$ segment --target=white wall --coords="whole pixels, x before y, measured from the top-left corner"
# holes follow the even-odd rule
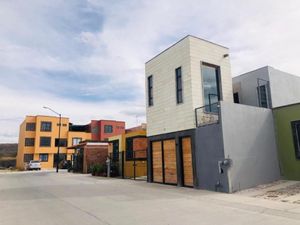
[[[194,109],[204,105],[203,100],[203,95],[201,69],[201,62],[204,62],[220,66],[221,70],[222,94],[225,100],[232,102],[232,81],[230,71],[230,62],[229,57],[223,58],[224,54],[228,54],[228,49],[204,40],[192,36],[188,36],[183,39],[146,63],[145,75],[146,99],[148,95],[147,84],[147,77],[153,75],[153,99],[154,105],[150,107],[147,104],[147,135],[150,136],[178,131],[195,128],[195,120]],[[175,69],[181,66],[182,70],[183,88],[183,103],[179,104],[176,103],[175,74]]]
[[[258,86],[257,81],[258,78],[270,81],[269,82],[270,90],[270,97],[272,108],[273,108],[300,102],[300,77],[286,73],[268,66],[249,72],[233,78],[233,92],[238,92],[239,94],[241,104],[256,106],[259,106],[258,100],[257,87]]]
[[[228,169],[229,188],[231,193],[243,189],[253,187],[257,185],[271,182],[280,178],[279,164],[278,161],[275,134],[273,122],[272,110],[268,109],[225,102],[221,102],[221,120],[222,126],[225,158],[229,158],[232,159],[232,166]]]
[[[191,85],[190,62],[189,43],[189,39],[187,37],[147,63],[146,64],[146,79],[145,77],[146,85],[146,98],[148,98],[147,76],[153,75],[153,106],[148,107],[148,99],[146,99],[147,107],[146,113],[147,119],[147,135],[149,136],[181,130],[189,129],[194,127],[194,118],[191,94],[192,96]],[[177,104],[176,100],[175,77],[175,69],[181,66],[182,71],[183,95],[183,103]]]
[[[298,76],[292,75],[273,68],[269,66],[270,87],[272,100],[272,104],[273,108],[291,104],[298,103],[300,102],[300,77]]]
[[[221,81],[221,93],[223,101],[228,101],[233,102],[232,85],[232,81],[230,61],[230,57],[223,58],[225,54],[229,54],[229,50],[227,48],[205,41],[199,41],[199,39],[194,37],[190,37],[190,51],[191,63],[192,85],[192,89],[193,107],[195,108],[200,107],[204,105],[203,98],[202,78],[201,71],[201,62],[209,63],[215,65],[220,66],[221,75],[220,73]]]
[[[233,78],[233,92],[238,92],[239,94],[239,99],[241,104],[256,106],[259,106],[257,90],[257,85],[258,87],[257,80],[258,78],[263,79],[268,81],[269,80],[269,76],[268,67],[264,67],[259,69],[258,69],[241,75]]]

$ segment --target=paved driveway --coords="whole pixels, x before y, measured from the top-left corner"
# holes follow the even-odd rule
[[[300,224],[300,205],[272,201],[233,194],[223,194],[178,187],[155,184],[149,184],[143,181],[137,181],[116,179],[96,178],[86,175],[71,174],[64,172],[57,174],[53,172],[25,172],[21,173],[12,173],[0,174],[0,225],[45,225],[49,224],[66,225],[72,224],[77,225],[112,224],[133,225],[137,224],[154,225],[158,224],[183,225],[215,225],[219,224],[226,225],[254,225],[258,224],[265,225],[271,224],[286,225],[293,225]]]

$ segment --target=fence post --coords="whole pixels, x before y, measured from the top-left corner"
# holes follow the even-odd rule
[[[124,151],[121,152],[122,154],[121,153],[122,157],[122,162],[121,160],[122,166],[122,179],[124,179],[125,178],[124,173]]]
[[[133,151],[133,160],[134,174],[134,181],[136,178],[136,158],[135,160],[136,156],[135,158],[136,154],[135,156],[135,151]]]

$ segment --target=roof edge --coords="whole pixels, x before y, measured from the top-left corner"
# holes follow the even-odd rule
[[[227,49],[229,49],[229,48],[219,44],[212,42],[202,38],[196,37],[198,36],[191,35],[187,35],[185,36],[170,46],[168,47],[164,50],[153,57],[144,63],[146,64],[153,60],[154,59],[176,45],[185,39],[191,37],[199,40],[204,41],[217,46]]]

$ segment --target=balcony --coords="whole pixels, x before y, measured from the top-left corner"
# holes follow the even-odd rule
[[[220,111],[220,103],[218,102],[216,103],[215,103],[207,105],[201,107],[195,108],[195,113],[196,127],[199,127],[214,124],[219,123]]]

